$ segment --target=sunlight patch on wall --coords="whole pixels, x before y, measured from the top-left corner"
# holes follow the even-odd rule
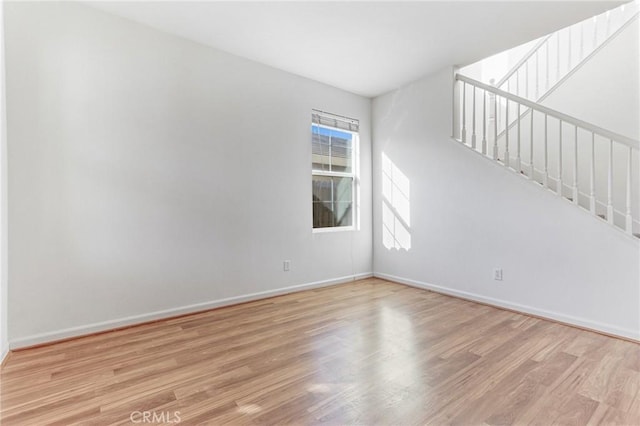
[[[382,153],[382,193],[383,197],[382,206],[382,235],[383,245],[388,249],[402,249],[409,250],[411,247],[410,220],[410,182],[406,175],[391,161],[385,153]]]

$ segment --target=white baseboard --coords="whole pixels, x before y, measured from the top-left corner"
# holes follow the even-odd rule
[[[599,322],[555,312],[484,296],[478,294],[457,290],[442,286],[415,280],[396,276],[379,272],[374,272],[374,276],[380,278],[418,288],[427,290],[481,303],[524,313],[587,329],[607,334],[637,341],[640,341],[640,330],[635,330],[623,328],[613,325]]]
[[[58,330],[10,340],[9,346],[12,350],[61,340],[135,325],[151,321],[159,320],[173,317],[251,301],[317,288],[340,284],[371,277],[374,273],[368,272],[325,280],[243,295],[200,303],[117,319]]]
[[[4,361],[9,352],[9,343],[7,342],[3,342],[0,352],[0,366]]]

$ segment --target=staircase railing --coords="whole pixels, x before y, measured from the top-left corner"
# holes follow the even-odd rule
[[[539,100],[548,93],[593,53],[612,39],[628,24],[637,17],[640,6],[640,2],[636,0],[611,10],[555,32],[539,40],[529,52],[518,62],[494,85],[498,88],[528,99]]]
[[[536,60],[536,71],[539,64],[537,55],[540,49],[548,46],[548,41],[553,37],[555,33],[552,33],[540,39],[529,52],[514,65],[500,81],[494,85],[497,87],[504,90],[510,91],[510,81],[513,76],[519,81],[519,76],[522,69],[528,73],[530,66],[529,62],[535,58]]]
[[[470,78],[457,74],[455,78],[454,109],[454,137],[463,144],[542,185],[578,206],[582,206],[592,214],[623,230],[630,236],[639,231],[640,202],[638,198],[640,186],[640,142],[568,115],[527,99]],[[514,126],[507,125],[515,120]]]
[[[581,65],[585,63],[610,41],[616,37],[620,33],[629,25],[639,17],[639,13],[637,12],[608,38],[595,49],[587,55],[578,63],[574,65],[572,69],[567,71],[561,78],[549,87],[545,89],[544,93],[537,95],[537,99],[536,102],[541,103],[549,96],[553,93],[555,89],[562,85],[562,83],[578,70]],[[515,118],[512,118],[512,120],[509,124],[509,129],[515,125]],[[520,62],[526,62],[527,57],[525,56]],[[544,43],[546,39],[545,37],[539,44]],[[508,84],[506,88],[505,88],[503,83],[503,90],[508,89]],[[553,35],[547,36],[548,37],[552,37]]]

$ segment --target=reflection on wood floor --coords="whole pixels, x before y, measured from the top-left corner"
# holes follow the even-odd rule
[[[83,424],[88,425],[142,423],[143,419],[185,424],[448,424],[640,424],[640,345],[629,342],[378,279],[367,279],[348,284],[301,292],[12,353],[0,372],[1,425]]]

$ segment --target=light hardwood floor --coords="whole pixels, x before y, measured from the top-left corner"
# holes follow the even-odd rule
[[[1,425],[81,424],[85,425],[126,424],[143,421],[143,412],[181,424],[399,424],[485,424],[623,424],[640,425],[640,348],[638,344],[377,279],[367,280],[258,301],[12,353],[2,369],[0,379]]]

